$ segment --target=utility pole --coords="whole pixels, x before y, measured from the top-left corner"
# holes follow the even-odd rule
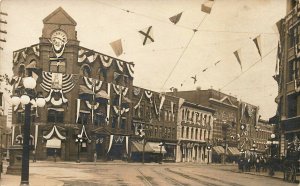
[[[2,1],[0,0],[0,36],[3,34],[7,34],[7,31],[6,30],[2,30],[1,28],[2,24],[7,24],[7,21],[3,20],[2,17],[3,16],[8,16],[8,14],[1,11],[1,5]],[[0,37],[0,42],[6,42],[6,39],[2,37]],[[0,45],[0,50],[4,50],[3,49]]]

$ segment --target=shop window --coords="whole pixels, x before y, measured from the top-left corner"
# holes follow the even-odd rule
[[[50,67],[49,71],[51,72],[58,73],[65,73],[66,71],[65,62],[61,61],[51,61],[50,63]]]
[[[64,121],[64,110],[61,108],[55,108],[53,109],[49,109],[48,112],[48,122],[57,123],[63,123]]]

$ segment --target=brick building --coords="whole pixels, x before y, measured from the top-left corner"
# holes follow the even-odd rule
[[[124,154],[128,154],[128,142],[129,137],[132,133],[131,126],[131,105],[133,74],[133,63],[124,61],[92,50],[79,45],[76,29],[76,23],[62,8],[58,8],[43,20],[43,28],[39,43],[16,51],[13,53],[14,93],[19,95],[23,93],[22,78],[28,75],[32,75],[37,81],[36,92],[45,96],[46,104],[44,108],[32,107],[31,147],[36,150],[37,159],[43,160],[55,158],[63,160],[76,160],[78,155],[80,155],[80,159],[86,161],[92,161],[94,152],[96,152],[99,159],[121,159]],[[13,120],[12,120],[14,135],[14,143],[22,143],[22,126],[24,119],[24,108],[20,105],[14,107]]]
[[[177,151],[176,162],[195,162],[206,163],[211,162],[211,152],[212,151],[208,150],[212,141],[213,131],[213,115],[215,111],[214,109],[190,102],[189,102],[182,98],[179,99],[177,130],[177,137],[178,141],[177,146]]]
[[[133,138],[132,143],[131,156],[133,161],[140,161],[143,149],[143,140],[145,140],[145,161],[158,161],[161,154],[163,154],[163,160],[168,161],[175,162],[176,155],[177,135],[177,126],[179,98],[173,96],[162,94],[157,92],[134,86],[132,96],[132,102],[133,106],[132,113],[133,123],[132,127],[134,132],[136,136]],[[163,144],[163,146],[159,146]]]
[[[219,91],[212,89],[205,90],[197,89],[198,90],[186,91],[180,91],[174,92],[174,95],[181,97],[185,99],[190,102],[203,105],[204,106],[209,107],[215,110],[213,117],[214,118],[213,125],[213,132],[211,142],[213,146],[213,151],[212,158],[213,162],[225,162],[225,158],[229,161],[240,155],[237,146],[237,142],[236,138],[237,134],[237,129],[238,107],[238,99],[230,95],[225,94]]]
[[[299,17],[300,7],[299,2],[295,0],[287,0],[287,15],[282,19],[277,22],[280,38],[278,45],[278,56],[276,61],[277,71],[274,77],[278,84],[278,94],[274,101],[278,104],[277,114],[269,120],[278,125],[278,132],[275,139],[280,141],[280,149],[279,156],[286,156],[288,151],[300,151],[300,146],[299,142],[300,136],[300,97],[299,93],[300,67],[299,63],[300,51],[299,37],[300,35],[300,21]],[[294,147],[288,148],[288,144],[293,144]]]

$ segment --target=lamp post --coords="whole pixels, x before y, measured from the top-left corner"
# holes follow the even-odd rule
[[[77,161],[75,162],[80,163],[80,145],[82,144],[83,140],[82,136],[79,134],[78,134],[75,140],[75,143],[77,143],[77,149],[78,147],[77,152]]]
[[[208,154],[208,160],[207,164],[209,164],[210,160],[210,153],[212,146],[211,144],[208,144],[207,148]]]
[[[274,144],[276,135],[273,133],[272,133],[270,137],[271,137],[271,144],[270,153],[272,159],[274,155],[273,150],[274,152]]]
[[[162,152],[162,146],[166,145],[165,144],[165,142],[161,142],[159,143],[160,149],[160,157],[159,164],[162,164],[163,157]]]
[[[35,92],[36,82],[34,78],[30,77],[26,77],[24,78],[23,79],[23,84],[25,89],[23,93],[24,93],[21,97],[15,96],[13,96],[11,100],[13,105],[17,105],[21,104],[25,105],[25,113],[24,130],[23,143],[22,160],[22,164],[21,181],[20,185],[29,185],[29,140],[30,136],[31,114],[31,106],[34,105],[32,106],[44,107],[45,103],[45,99]]]

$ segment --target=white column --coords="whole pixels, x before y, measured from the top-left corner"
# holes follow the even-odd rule
[[[182,157],[182,153],[180,147],[180,145],[177,145],[176,148],[177,153],[176,151],[176,157],[175,161],[178,162],[180,162]]]

